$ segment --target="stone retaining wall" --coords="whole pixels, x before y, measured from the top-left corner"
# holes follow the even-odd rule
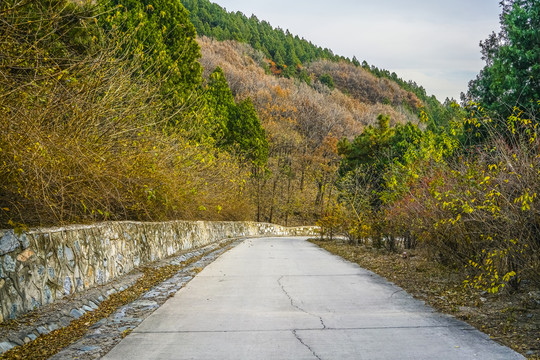
[[[83,290],[95,285],[103,285],[115,278],[129,272],[135,268],[172,255],[179,252],[203,246],[227,238],[250,236],[259,236],[314,235],[316,231],[315,227],[287,228],[271,224],[248,222],[207,222],[176,221],[163,223],[117,222],[102,223],[93,225],[31,230],[17,236],[13,230],[0,231],[0,323],[58,299]]]

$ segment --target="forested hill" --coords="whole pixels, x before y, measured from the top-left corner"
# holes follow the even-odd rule
[[[428,95],[424,87],[411,80],[404,80],[395,73],[378,67],[365,61],[360,62],[355,56],[351,59],[334,53],[331,49],[323,48],[280,27],[274,27],[266,21],[258,19],[254,14],[248,17],[241,12],[229,12],[224,8],[207,0],[182,0],[182,3],[190,13],[190,19],[196,29],[199,36],[205,36],[213,38],[219,41],[232,40],[248,44],[256,50],[261,51],[268,60],[268,68],[276,75],[299,78],[305,81],[309,81],[309,71],[305,68],[308,64],[320,60],[328,60],[335,63],[340,62],[365,70],[378,78],[387,79],[396,84],[403,90],[412,92],[422,103],[423,109],[431,116],[431,121],[437,125],[446,124],[451,116],[447,111],[452,101],[446,99],[444,107],[434,96]]]
[[[307,40],[292,35],[288,30],[284,31],[280,28],[275,28],[265,20],[259,20],[254,14],[249,18],[240,12],[228,12],[220,6],[207,0],[182,0],[183,4],[190,13],[190,18],[196,29],[199,36],[208,36],[220,41],[227,40],[234,40],[250,44],[254,49],[262,51],[268,58],[273,60],[277,66],[288,69],[287,73],[292,74],[299,70],[299,65],[308,63],[318,59],[349,60],[333,54],[331,50],[322,48],[313,44]]]
[[[213,219],[218,220],[247,219],[294,224],[312,223],[336,201],[335,183],[340,160],[337,143],[344,137],[352,138],[376,123],[379,115],[389,116],[390,125],[416,122],[424,110],[433,124],[454,116],[435,100],[433,107],[385,71],[338,56],[263,21],[237,13],[232,14],[207,1],[184,0],[191,13],[177,0],[100,0],[83,4],[67,0],[21,3],[11,0],[0,3],[0,163],[0,223],[4,228],[111,220]]]
[[[434,99],[434,108],[411,91],[405,89],[394,80],[375,75],[371,69],[365,68],[357,62],[333,55],[330,50],[325,50],[280,29],[274,29],[266,22],[261,22],[254,17],[249,19],[240,13],[228,13],[222,8],[207,1],[193,1],[185,6],[193,6],[190,19],[200,27],[198,38],[202,56],[203,78],[212,80],[217,68],[224,77],[237,101],[251,101],[265,130],[268,143],[268,162],[252,180],[256,187],[257,219],[287,224],[308,222],[328,210],[336,200],[335,184],[340,161],[338,142],[344,138],[352,139],[364,131],[377,126],[377,119],[381,114],[387,117],[390,126],[402,126],[407,123],[419,124],[419,115],[429,113],[428,127],[436,128],[435,119],[444,119],[445,124],[455,113],[431,110],[446,108]]]

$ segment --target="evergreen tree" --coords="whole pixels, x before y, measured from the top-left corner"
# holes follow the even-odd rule
[[[265,131],[261,124],[251,99],[248,98],[234,107],[230,115],[227,128],[228,134],[225,144],[231,147],[237,147],[238,151],[248,160],[257,165],[263,166],[266,162],[268,157],[268,144]]]
[[[540,108],[537,102],[540,98],[540,0],[514,0],[500,2],[503,6],[503,11],[500,19],[501,31],[498,35],[494,33],[481,44],[483,58],[486,62],[486,66],[474,80],[470,82],[467,96],[462,100],[474,101],[487,109],[494,115],[499,115],[502,119],[511,115],[515,106],[528,111],[531,115]]]
[[[281,67],[286,64],[285,63],[283,53],[284,53],[281,49],[277,49],[279,50],[275,51],[273,58],[276,64]]]
[[[286,65],[293,68],[294,70],[298,65],[302,64],[301,63],[296,53],[294,44],[292,36],[288,37],[286,43],[285,47],[286,51],[286,57],[285,61]]]
[[[284,73],[292,75],[296,74],[296,65],[309,62],[321,58],[331,59],[338,62],[342,57],[336,56],[328,49],[322,49],[305,40],[291,34],[288,30],[284,31],[279,27],[274,29],[268,22],[259,20],[256,16],[247,17],[240,12],[233,12],[229,13],[223,8],[218,5],[207,0],[182,0],[182,2],[190,12],[191,19],[199,34],[213,37],[219,40],[235,40],[248,43],[256,49],[261,49],[273,61],[280,66],[286,65],[293,69]]]
[[[389,147],[391,137],[393,136],[395,129],[389,128],[389,116],[381,114],[377,117],[378,126],[374,127],[370,125],[358,136],[351,142],[345,138],[338,144],[339,153],[344,156],[341,166],[340,172],[343,174],[363,165],[375,166],[381,171],[388,162],[388,158],[385,154],[385,150]]]
[[[213,137],[216,139],[218,146],[228,150],[235,151],[246,159],[257,165],[265,165],[268,155],[268,144],[265,133],[252,102],[249,98],[237,104],[230,89],[222,69],[218,66],[210,76],[206,89],[207,104],[209,108],[213,124]]]
[[[325,85],[332,90],[336,87],[335,86],[333,79],[329,74],[325,73],[326,74],[321,75],[319,79],[320,82]]]
[[[212,129],[213,137],[222,145],[228,142],[227,140],[228,134],[228,123],[230,115],[235,104],[234,97],[230,89],[222,69],[218,66],[210,76],[206,89],[206,93],[207,103],[210,110],[210,115],[212,118]]]
[[[117,10],[104,20],[102,25],[109,29],[116,27],[126,34],[134,36],[136,40],[131,44],[136,44],[136,51],[145,58],[146,68],[153,72],[157,70],[156,76],[167,79],[163,91],[170,94],[180,101],[197,88],[201,83],[200,49],[196,41],[196,31],[189,18],[189,14],[179,0],[100,0],[100,4],[105,11]]]
[[[378,194],[383,188],[384,181],[383,176],[385,170],[389,163],[389,150],[391,143],[392,136],[394,135],[395,129],[389,127],[389,116],[381,114],[377,117],[378,123],[378,127],[369,126],[364,129],[364,131],[351,142],[345,138],[338,143],[338,153],[343,156],[339,171],[340,177],[345,177],[348,173],[360,170],[363,176],[370,185],[372,192],[370,199],[370,205],[374,208],[378,209],[381,204]]]

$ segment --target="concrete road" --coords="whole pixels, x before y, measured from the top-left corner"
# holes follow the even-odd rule
[[[415,359],[524,359],[521,355],[492,341],[485,335],[460,321],[435,312],[400,289],[372,273],[332,255],[301,238],[264,238],[247,240],[215,261],[148,318],[104,358],[108,360],[189,359]]]

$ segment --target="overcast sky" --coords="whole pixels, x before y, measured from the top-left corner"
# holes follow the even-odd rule
[[[378,67],[394,71],[405,80],[414,80],[442,102],[447,97],[459,100],[459,94],[466,91],[469,80],[473,79],[484,65],[480,58],[479,42],[484,39],[493,31],[499,32],[499,0],[317,0],[211,0],[230,11],[240,11],[249,17],[253,13],[261,20],[265,20],[275,27],[279,27],[312,42],[316,45],[329,48],[336,54],[351,58],[356,57]]]

